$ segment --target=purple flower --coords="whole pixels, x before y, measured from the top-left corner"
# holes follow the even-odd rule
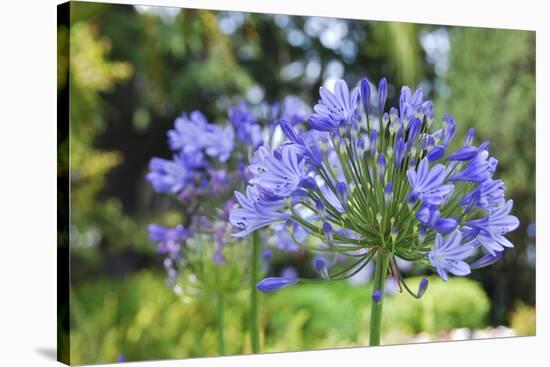
[[[215,130],[209,137],[209,143],[205,147],[205,151],[207,155],[217,158],[220,162],[225,162],[229,159],[234,148],[234,131],[231,126],[227,126],[223,128],[216,126]]]
[[[284,145],[281,150],[281,155],[279,159],[273,154],[266,155],[260,164],[264,171],[257,177],[256,184],[272,192],[273,194],[283,198],[289,196],[300,187],[301,180],[306,177],[305,163],[304,160],[299,158],[296,151],[290,145]]]
[[[175,151],[182,150],[186,152],[193,152],[200,151],[206,143],[206,136],[201,133],[209,130],[209,124],[205,116],[199,111],[192,111],[189,116],[185,113],[176,119],[173,130],[169,130],[167,134],[168,136],[170,149]]]
[[[259,187],[253,186],[248,186],[246,192],[246,196],[236,191],[235,195],[240,207],[235,208],[231,211],[229,219],[230,223],[242,231],[234,234],[235,237],[243,237],[256,230],[271,224],[283,221],[288,219],[289,215],[279,211],[286,206],[283,200],[266,201],[261,199]]]
[[[449,194],[451,194],[454,189],[454,185],[450,184],[444,184],[446,173],[445,166],[438,164],[429,169],[428,158],[423,158],[420,163],[417,171],[411,168],[407,172],[408,180],[412,190],[411,193],[411,200],[421,200],[426,203],[434,205],[438,205],[442,203]]]
[[[286,287],[293,285],[297,283],[299,279],[297,278],[273,277],[269,277],[264,279],[257,284],[257,289],[263,292],[273,292]]]
[[[394,158],[395,166],[399,168],[405,156],[405,150],[406,146],[404,141],[403,138],[399,138],[396,143],[395,148]]]
[[[480,153],[487,151],[490,145],[490,141],[484,141],[479,147],[475,147],[468,144],[464,146],[464,147],[453,153],[448,156],[448,159],[452,161],[454,160],[459,161],[468,161],[470,160]],[[465,137],[465,141],[469,141],[469,137]]]
[[[503,252],[498,252],[494,254],[487,254],[482,257],[470,265],[471,270],[472,269],[477,269],[485,267],[493,264],[497,262],[502,258],[503,254]]]
[[[408,86],[404,86],[401,90],[399,102],[399,110],[401,114],[401,120],[410,120],[415,116],[415,112],[422,111],[424,115],[430,115],[432,111],[432,101],[423,101],[423,92],[421,88],[419,88],[412,94],[411,90]]]
[[[320,165],[323,155],[319,143],[320,140],[328,137],[328,133],[315,130],[310,130],[303,133],[296,133],[291,123],[283,119],[279,121],[282,130],[291,143],[290,147],[296,150],[297,154],[306,161],[316,166]]]
[[[175,129],[168,131],[169,145],[172,150],[180,150],[187,155],[192,155],[204,152],[209,156],[216,158],[223,162],[228,160],[234,148],[234,131],[231,125],[224,127],[209,123],[204,115],[198,111],[194,111],[188,117],[185,113],[175,121]]]
[[[501,202],[504,198],[505,187],[503,182],[500,180],[495,180],[489,179],[484,182],[478,186],[475,190],[464,195],[464,197],[460,202],[464,207],[469,207],[470,211],[474,207],[487,208]]]
[[[439,275],[444,281],[448,280],[447,272],[459,276],[464,276],[470,273],[470,268],[464,260],[472,255],[473,251],[473,247],[469,245],[462,245],[462,235],[460,231],[455,231],[444,238],[440,233],[436,234],[434,249],[428,254],[428,258],[433,266],[435,267]]]
[[[488,151],[484,150],[476,154],[474,158],[471,159],[467,165],[462,171],[458,172],[451,177],[449,181],[464,181],[482,183],[491,178],[492,173],[489,168],[489,160],[488,162],[489,155]]]
[[[489,208],[489,215],[481,219],[472,220],[465,223],[464,231],[479,229],[479,233],[475,239],[489,254],[494,255],[498,252],[503,251],[505,247],[514,247],[513,244],[503,235],[514,230],[519,226],[519,220],[514,216],[510,214],[513,204],[513,200],[509,200],[503,203],[499,206]]]
[[[272,223],[281,225],[284,220],[306,221],[305,234],[316,237],[338,256],[361,257],[376,249],[380,238],[388,238],[391,243],[391,256],[422,259],[427,257],[443,279],[447,280],[448,274],[465,275],[471,271],[465,260],[480,246],[485,256],[471,265],[477,267],[491,263],[504,248],[513,246],[504,235],[518,226],[517,218],[510,215],[511,203],[504,203],[504,183],[492,178],[499,162],[488,153],[489,142],[484,142],[478,147],[473,146],[475,130],[469,129],[462,148],[448,155],[449,147],[458,129],[452,116],[445,115],[440,129],[433,132],[434,112],[432,101],[425,101],[421,88],[411,93],[410,87],[402,87],[398,108],[392,107],[385,113],[388,84],[385,79],[380,81],[376,98],[372,99],[370,83],[365,78],[351,91],[343,80],[336,81],[334,92],[321,88],[320,97],[309,120],[310,130],[305,132],[286,116],[278,121],[287,140],[273,150],[267,146],[258,149],[249,168],[251,177],[249,183],[254,191],[240,197],[241,207],[232,212],[231,222],[241,229],[239,236]],[[297,239],[280,230],[277,242],[287,248],[294,246]],[[420,297],[426,291],[427,281],[423,279],[416,294],[405,287],[414,297]],[[323,263],[319,262],[313,264],[318,273],[324,273]],[[343,270],[342,277],[351,277],[353,269]]]
[[[193,169],[187,164],[186,157],[182,152],[178,155],[174,155],[173,160],[169,160],[158,158],[152,158],[149,164],[149,168],[150,172],[146,175],[146,179],[150,182],[156,192],[171,193],[178,193],[193,180],[194,174]]]
[[[434,229],[439,233],[446,234],[452,232],[458,225],[458,221],[453,218],[440,218],[440,212],[437,207],[433,205],[423,204],[417,214],[417,219],[423,224],[427,227]]]
[[[350,124],[356,120],[357,116],[357,111],[359,104],[359,88],[354,88],[350,94],[349,89],[345,81],[339,80],[335,83],[334,93],[329,91],[323,87],[320,88],[320,94],[321,98],[318,104],[314,106],[314,112],[309,119],[309,124],[313,129],[321,131],[333,131],[339,128],[342,123]]]
[[[325,221],[322,226],[322,231],[324,239],[327,244],[331,244],[333,240],[334,232],[332,225],[328,222]]]
[[[419,135],[421,127],[421,120],[415,117],[410,120],[408,127],[408,133],[406,147],[407,145],[407,150],[410,151],[411,147],[415,144],[416,140]]]

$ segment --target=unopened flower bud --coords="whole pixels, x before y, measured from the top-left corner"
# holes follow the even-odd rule
[[[383,181],[384,177],[386,170],[386,162],[385,155],[382,153],[380,153],[377,158],[377,165],[379,178]]]
[[[372,130],[370,135],[369,138],[369,146],[371,154],[372,155],[374,156],[377,150],[378,136],[378,131],[376,130]]]
[[[315,183],[315,179],[309,176],[305,176],[307,177],[302,178],[299,185],[306,189],[313,190],[317,190],[318,188],[318,186],[316,182]]]
[[[385,204],[388,205],[391,201],[393,197],[393,185],[391,182],[387,184],[386,185],[384,189],[384,196]]]
[[[393,226],[391,230],[391,232],[390,234],[392,242],[394,242],[394,244],[398,236],[398,230],[396,226]]]
[[[466,146],[471,146],[475,138],[475,132],[476,132],[474,128],[473,128],[468,129],[468,130],[464,140],[464,145]]]
[[[322,229],[323,235],[326,243],[328,244],[332,244],[333,240],[334,231],[332,225],[328,222],[325,221],[323,224]]]
[[[293,285],[297,283],[299,279],[297,278],[273,277],[268,277],[259,282],[256,287],[259,290],[263,292],[271,292]]]
[[[387,96],[387,80],[383,77],[380,81],[378,91],[378,106],[379,114],[382,114],[386,102]]]
[[[362,105],[363,103],[363,108],[366,114],[368,115],[370,104],[371,93],[370,84],[367,78],[365,78],[361,80],[360,87],[360,94]]]
[[[387,147],[386,153],[389,161],[390,159],[390,162],[393,156],[393,148],[391,145]]]
[[[317,273],[324,279],[329,279],[329,276],[326,261],[322,258],[317,256],[314,260],[314,267]]]
[[[387,112],[383,114],[382,121],[382,126],[384,130],[387,128],[390,118],[389,119],[389,115]]]
[[[424,243],[426,236],[426,227],[423,226],[419,228],[418,235],[418,239],[419,245],[422,245]]]
[[[326,207],[323,200],[322,199],[318,199],[315,204],[317,212],[321,218],[321,219],[325,219],[326,217]]]
[[[420,282],[419,287],[417,293],[417,297],[420,298],[424,295],[428,287],[428,281],[426,278],[422,278],[422,279]]]
[[[345,137],[347,130],[347,129],[346,125],[342,122],[339,127],[338,132],[339,136],[341,137]]]
[[[337,196],[341,203],[344,208],[346,208],[348,200],[348,190],[347,186],[345,182],[338,182],[336,188],[337,193],[336,191]]]
[[[445,153],[446,147],[442,145],[438,145],[434,147],[433,147],[429,153],[428,153],[427,157],[429,161],[435,161],[441,158]]]
[[[430,128],[433,123],[435,119],[435,115],[434,115],[433,111],[431,111],[426,115],[427,127]]]
[[[397,108],[393,107],[391,107],[389,113],[389,119],[391,124],[395,123],[398,117],[398,112]]]

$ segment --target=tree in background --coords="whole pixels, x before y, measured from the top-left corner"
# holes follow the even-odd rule
[[[478,276],[491,296],[494,307],[492,313],[493,322],[501,323],[506,321],[507,314],[519,297],[529,304],[535,303],[535,262],[534,255],[535,185],[535,32],[470,28],[449,28],[450,46],[448,70],[441,80],[449,92],[444,94],[438,103],[444,107],[438,110],[453,114],[462,128],[474,127],[480,135],[491,139],[491,148],[499,158],[499,169],[515,204],[514,212],[521,220],[522,227],[510,237],[516,245],[515,250],[505,255],[503,261],[497,266],[500,271],[481,271]]]

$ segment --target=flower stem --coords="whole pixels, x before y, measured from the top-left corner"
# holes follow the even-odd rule
[[[219,295],[218,293],[218,304],[217,315],[218,321],[217,319],[218,325],[218,351],[219,355],[223,356],[225,354],[224,337],[224,306],[225,308],[224,301],[224,295],[220,293]]]
[[[259,353],[259,341],[258,318],[259,318],[258,311],[258,291],[256,287],[259,280],[260,264],[260,240],[259,231],[252,232],[252,253],[251,260],[252,264],[251,271],[251,277],[250,310],[250,330],[252,351],[254,354]]]
[[[371,315],[370,326],[369,345],[380,345],[381,324],[382,316],[383,300],[383,296],[378,304],[373,300],[371,304]],[[388,262],[389,257],[383,250],[379,250],[376,256],[376,264],[373,285],[373,296],[376,291],[384,292],[384,285],[387,272]]]

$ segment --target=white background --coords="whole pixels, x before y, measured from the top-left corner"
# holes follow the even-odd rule
[[[24,1],[3,1],[0,11],[0,175],[0,366],[54,366],[56,343],[56,4],[60,1],[52,0]],[[480,0],[432,1],[407,0],[399,1],[339,0],[335,1],[285,0],[233,0],[213,1],[142,0],[146,5],[163,5],[304,15],[314,15],[378,20],[393,20],[428,23],[537,30],[537,233],[537,336],[487,341],[459,342],[277,354],[254,356],[215,358],[132,364],[138,366],[320,366],[353,364],[359,366],[385,365],[428,366],[497,366],[548,365],[550,345],[548,270],[545,266],[549,262],[547,246],[550,231],[546,228],[548,197],[548,180],[549,134],[548,122],[550,47],[548,11],[544,1],[484,1]]]

